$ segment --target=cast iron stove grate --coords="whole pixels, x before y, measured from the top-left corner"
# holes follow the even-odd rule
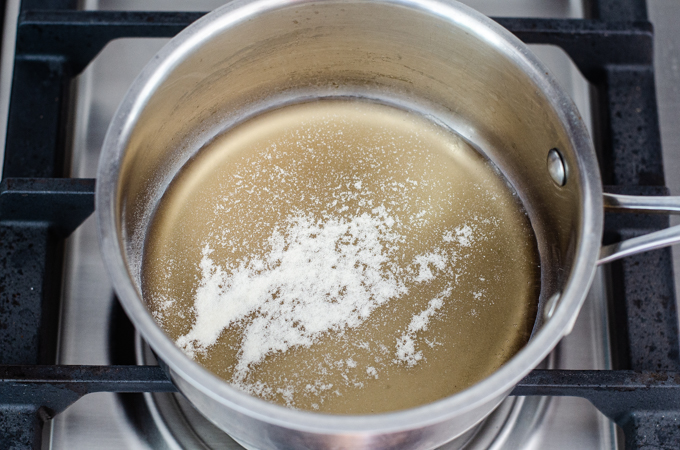
[[[71,82],[110,40],[126,37],[172,37],[204,13],[77,11],[75,0],[23,0],[19,17],[4,164],[0,193],[0,448],[40,448],[42,424],[84,395],[93,392],[170,392],[176,390],[159,367],[131,366],[53,366],[55,360],[64,239],[94,211],[94,180],[63,178],[68,172],[69,87]],[[680,358],[674,283],[670,249],[663,249],[622,259],[609,267],[613,371],[534,370],[513,390],[513,395],[577,396],[586,398],[624,429],[627,448],[680,448]],[[669,195],[664,180],[654,80],[652,27],[647,18],[645,0],[593,0],[587,7],[589,19],[557,19],[501,18],[495,19],[527,43],[558,45],[569,55],[593,87],[594,137],[606,192],[640,195]],[[606,214],[604,241],[612,241],[666,228],[668,217]]]

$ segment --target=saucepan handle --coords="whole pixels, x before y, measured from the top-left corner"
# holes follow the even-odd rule
[[[602,247],[597,265],[610,262],[628,256],[652,250],[669,246],[676,243],[680,243],[680,224],[672,227]],[[613,212],[648,213],[673,214],[680,214],[680,197],[664,196],[634,196],[604,193],[604,209]]]

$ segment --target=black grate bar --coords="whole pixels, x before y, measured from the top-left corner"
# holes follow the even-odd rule
[[[29,178],[8,178],[0,182],[0,223],[6,224],[37,223],[47,224],[65,238],[75,229],[94,211],[94,195],[95,179]]]
[[[586,17],[590,17],[609,21],[636,20],[647,20],[647,13],[646,0],[585,0],[585,8]]]
[[[160,366],[115,366],[19,365],[17,366],[0,366],[0,396],[3,400],[3,405],[39,405],[45,407],[49,418],[61,412],[84,395],[96,392],[116,392],[123,393],[146,392],[175,392],[176,389]]]
[[[60,366],[19,365],[15,366],[0,366],[0,393],[5,405],[43,405],[51,416],[62,411],[82,396],[96,392],[177,392],[175,387],[160,366]],[[680,372],[657,372],[586,370],[537,370],[531,372],[516,386],[510,395],[569,396],[586,398],[612,419],[619,421],[626,417],[631,408],[638,412],[680,409]]]
[[[114,39],[140,37],[169,38],[174,36],[190,24],[205,14],[204,12],[128,12],[106,11],[25,11],[19,18],[17,34],[16,55],[19,59],[55,55],[65,57],[70,63],[74,74],[82,71],[107,43]]]
[[[629,415],[626,420],[619,423],[625,435],[625,447],[627,450],[680,449],[680,434],[678,424],[680,421],[680,415],[677,411],[650,411],[634,412]]]
[[[615,368],[641,370],[676,370],[680,365],[676,300],[671,249],[663,249],[614,262],[611,267],[610,325]],[[596,81],[595,118],[595,138],[604,183],[619,184],[619,189],[633,194],[642,187],[663,186],[664,179],[653,66],[648,67],[608,67],[603,78]],[[623,419],[617,420],[625,435],[626,449],[680,448],[680,409],[664,410],[660,407],[655,411],[630,409]],[[588,17],[609,21],[626,21],[647,20],[646,0],[592,0],[585,5]],[[649,223],[649,219],[637,215],[619,222],[618,239],[668,226],[668,217],[659,218],[655,225]],[[669,393],[673,398],[678,398],[679,393]]]
[[[21,0],[21,11],[32,9],[76,9],[80,0]]]
[[[32,405],[13,405],[9,406],[0,406],[0,448],[4,449],[31,450],[41,450],[41,437],[43,422],[39,408]]]
[[[66,58],[72,65],[72,70],[76,73],[80,72],[110,40],[131,37],[171,37],[206,13],[200,12],[127,12],[105,11],[26,11],[20,16],[17,40],[17,57],[22,58],[34,58],[38,56],[57,56]],[[606,22],[594,20],[566,19],[494,18],[497,22],[526,42],[532,44],[550,44],[562,47],[571,57],[587,78],[592,79],[607,65],[652,65],[652,46],[653,36],[651,24],[647,22]]]
[[[568,19],[493,18],[527,44],[546,44],[558,46],[567,53],[587,80],[594,82],[601,79],[606,68],[613,65],[626,66],[651,66],[653,62],[653,30],[650,22],[606,22],[594,20]]]
[[[177,391],[159,366],[0,366],[0,397],[2,401],[0,408],[0,449],[40,449],[42,424],[56,414],[61,412],[84,395],[96,392],[172,392]]]
[[[665,184],[653,68],[649,67],[609,66],[606,70],[603,77],[596,85],[598,92],[596,98],[600,119],[598,123],[599,130],[594,137],[600,154],[600,168],[604,184],[627,186],[661,186]]]
[[[0,364],[53,364],[56,347],[56,335],[61,278],[62,240],[57,238],[46,224],[17,224],[9,225],[0,223],[0,343]]]
[[[511,395],[541,395],[582,397],[588,400],[603,413],[618,424],[624,430],[626,449],[630,450],[645,449],[680,449],[680,436],[678,424],[680,420],[680,372],[644,372],[619,370],[609,371],[534,370],[514,389]]]
[[[3,177],[60,177],[65,175],[66,149],[66,132],[68,100],[70,93],[70,85],[71,75],[64,57],[51,56],[38,59],[15,59],[7,131],[3,171]]]
[[[609,265],[609,271],[613,279],[618,280],[610,285],[610,328],[612,336],[612,363],[615,368],[648,371],[680,371],[677,317],[671,255],[671,249],[662,249],[629,257]],[[638,236],[668,227],[669,219],[666,215],[605,213],[604,242],[609,243]],[[668,195],[670,191],[664,186],[604,186],[606,192],[628,195]]]
[[[621,421],[629,414],[630,410],[643,411],[676,410],[680,409],[680,372],[651,372],[595,370],[537,370],[533,371],[522,380],[512,392],[512,395],[569,396],[586,398],[611,419]]]

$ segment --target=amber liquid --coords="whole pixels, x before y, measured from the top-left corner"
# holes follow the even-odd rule
[[[491,374],[514,355],[529,339],[536,314],[540,277],[535,238],[528,219],[514,192],[493,165],[459,136],[417,114],[386,105],[356,100],[322,100],[275,109],[232,128],[209,143],[180,171],[161,200],[149,230],[144,255],[142,282],[144,297],[160,325],[174,341],[185,342],[197,324],[196,296],[205,280],[205,250],[210,250],[211,271],[223,270],[226,279],[250,261],[267,259],[273,232],[285,237],[291,229],[291,218],[302,215],[320,224],[349,223],[362,215],[377,220],[378,206],[388,219],[390,237],[377,243],[389,260],[379,264],[380,276],[399,285],[402,293],[376,304],[362,323],[337,327],[314,335],[312,345],[295,345],[272,351],[237,374],[246,334],[264,311],[257,308],[222,329],[214,343],[190,356],[209,370],[252,395],[293,408],[339,414],[366,414],[400,410],[436,401],[468,387]],[[328,282],[309,269],[280,268],[296,283]],[[351,301],[340,292],[332,301]],[[219,320],[219,308],[205,320]],[[253,277],[261,277],[267,268],[252,272]],[[226,298],[221,301],[244,302],[243,298]],[[277,301],[275,291],[267,304]]]

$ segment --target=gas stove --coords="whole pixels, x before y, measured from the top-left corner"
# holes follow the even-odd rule
[[[27,0],[8,3],[3,44],[2,99],[9,108],[4,163],[0,197],[0,403],[0,447],[71,449],[242,448],[197,412],[170,384],[154,357],[118,305],[99,251],[93,208],[93,191],[100,148],[111,117],[133,79],[167,40],[201,15],[179,1],[114,1]],[[674,421],[680,417],[680,387],[677,312],[671,249],[630,257],[600,269],[572,333],[565,337],[541,368],[531,373],[491,417],[444,448],[605,449],[653,445],[680,448],[680,434]],[[663,135],[659,134],[650,24],[647,20],[644,0],[598,0],[586,5],[570,0],[468,0],[463,2],[495,18],[530,45],[571,95],[595,139],[606,191],[644,195],[667,195],[663,173],[672,174],[680,159],[670,151],[680,138],[667,115],[661,117]],[[604,241],[613,241],[668,226],[667,217],[607,215]],[[650,12],[662,23],[672,24],[670,13],[680,16],[680,7],[670,1],[649,0]],[[677,52],[667,45],[656,53],[671,60],[671,68],[660,73],[664,80],[680,77]],[[680,109],[680,94],[659,95],[658,109],[672,113]],[[194,10],[208,11],[224,2],[205,0],[187,5]],[[14,24],[20,10],[15,59],[11,57]],[[670,190],[680,193],[680,180],[669,176]],[[661,138],[667,162],[662,164]]]

